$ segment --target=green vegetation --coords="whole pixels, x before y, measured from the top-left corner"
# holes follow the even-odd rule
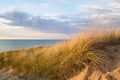
[[[104,49],[106,46],[115,45],[119,45],[120,43],[120,31],[114,30],[110,30],[112,31],[104,31],[96,33],[95,32],[87,33],[84,34],[79,37],[72,39],[72,40],[51,46],[41,47],[37,47],[28,49],[24,49],[16,51],[12,51],[4,52],[1,54],[0,55],[0,68],[1,70],[4,69],[6,70],[13,69],[14,73],[18,75],[22,78],[26,77],[26,76],[30,78],[33,77],[37,79],[38,78],[45,80],[48,78],[50,80],[65,80],[72,77],[72,76],[77,74],[82,70],[88,65],[90,65],[98,69],[99,70],[101,70],[101,66],[106,64],[103,57],[108,55],[106,54],[101,54],[96,51]]]

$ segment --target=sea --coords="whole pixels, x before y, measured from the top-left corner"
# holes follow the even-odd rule
[[[0,40],[0,53],[3,52],[12,50],[16,50],[26,48],[30,48],[38,46],[46,46],[53,45],[57,43],[59,43],[63,41],[66,41],[64,40]]]

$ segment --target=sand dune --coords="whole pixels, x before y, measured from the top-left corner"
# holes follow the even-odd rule
[[[102,53],[98,51],[98,52],[102,54],[106,54],[108,56],[103,57],[105,62],[106,62],[106,65],[101,67],[101,70],[97,69],[95,69],[91,66],[93,65],[90,65],[88,66],[77,75],[76,75],[69,80],[120,80],[120,45],[115,45],[117,46],[109,46],[102,50]]]
[[[54,45],[50,46],[43,47],[39,47],[14,51],[2,52],[4,53],[0,54],[0,80],[120,80],[120,31],[114,30],[112,31],[104,31],[97,34],[95,33],[88,33],[80,36],[69,41]]]

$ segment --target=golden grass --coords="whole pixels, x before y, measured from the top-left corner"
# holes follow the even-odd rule
[[[107,54],[100,54],[95,51],[100,50],[101,50],[105,48],[106,46],[115,45],[119,45],[120,43],[120,31],[118,30],[109,30],[109,31],[91,32],[83,34],[76,38],[72,39],[69,41],[58,44],[52,46],[42,47],[38,47],[34,48],[26,49],[15,51],[10,51],[0,54],[0,69],[6,69],[6,70],[10,68],[15,69],[15,73],[20,75],[20,73],[22,77],[27,76],[31,77],[31,75],[34,76],[41,78],[39,79],[44,79],[48,78],[51,80],[65,80],[71,77],[76,74],[77,74],[82,70],[88,65],[91,65],[100,70],[101,66],[102,65],[106,65],[106,63],[104,60],[103,56],[107,56]]]

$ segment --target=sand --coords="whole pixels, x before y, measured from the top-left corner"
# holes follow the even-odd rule
[[[106,48],[103,52],[104,54],[108,54],[109,55],[105,58],[104,58],[106,63],[108,64],[106,66],[102,66],[102,71],[97,69],[95,69],[90,65],[88,66],[77,75],[76,75],[68,80],[120,80],[120,46],[119,45],[117,46],[110,46]],[[112,55],[112,59],[111,57]]]

